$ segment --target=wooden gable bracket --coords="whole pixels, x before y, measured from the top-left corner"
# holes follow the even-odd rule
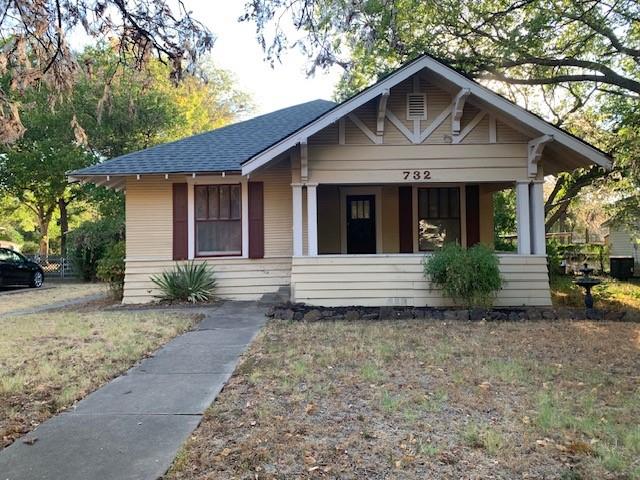
[[[381,94],[378,102],[377,117],[377,124],[376,133],[378,136],[382,136],[384,132],[384,125],[388,100],[390,93],[389,89],[385,89]]]
[[[301,170],[300,174],[302,183],[306,183],[308,180],[308,147],[307,140],[305,139],[300,142],[300,166]]]
[[[470,89],[462,89],[458,93],[453,100],[452,117],[452,135],[456,136],[460,134],[461,125],[460,124],[463,113],[466,100],[470,94]]]
[[[538,172],[538,163],[540,162],[545,145],[554,140],[552,135],[543,135],[528,142],[528,173],[529,177],[536,177]]]

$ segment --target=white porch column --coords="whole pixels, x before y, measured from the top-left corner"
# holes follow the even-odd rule
[[[530,230],[529,183],[519,182],[516,185],[516,209],[518,253],[520,255],[531,255],[531,239]]]
[[[308,183],[306,187],[307,193],[307,226],[308,234],[307,238],[308,248],[308,256],[318,256],[317,213],[317,184],[312,184]]]
[[[531,250],[534,255],[546,255],[545,230],[545,223],[543,181],[536,181],[530,184],[530,211],[531,233]]]
[[[302,205],[302,184],[298,183],[292,183],[292,203],[293,229],[293,256],[302,256],[303,252],[303,235]]]

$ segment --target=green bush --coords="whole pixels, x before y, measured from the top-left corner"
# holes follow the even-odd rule
[[[159,287],[161,294],[156,296],[162,300],[172,302],[181,301],[185,301],[193,303],[210,301],[214,298],[215,281],[214,272],[210,269],[206,263],[197,264],[192,261],[188,263],[176,265],[172,271],[165,272],[158,276],[151,277],[152,282]]]
[[[459,244],[448,244],[431,255],[425,257],[424,264],[425,277],[429,277],[432,283],[442,288],[444,295],[468,307],[472,306],[485,307],[491,306],[497,292],[502,287],[502,281],[499,270],[499,260],[495,253],[486,246],[479,244],[469,249],[463,249]]]
[[[83,280],[92,281],[97,279],[97,273],[98,261],[106,254],[108,249],[114,244],[124,239],[124,226],[121,220],[116,220],[109,218],[105,218],[94,221],[85,222],[73,231],[69,233],[68,242],[68,251],[69,257],[76,271]]]
[[[561,267],[561,263],[564,257],[564,255],[561,249],[561,244],[557,240],[553,239],[547,239],[546,244],[547,261],[548,265],[548,270],[550,278],[554,278],[554,277],[563,273]]]
[[[122,240],[108,247],[103,257],[98,260],[97,265],[97,278],[108,283],[111,291],[115,298],[121,299],[123,294],[125,271],[125,243]]]

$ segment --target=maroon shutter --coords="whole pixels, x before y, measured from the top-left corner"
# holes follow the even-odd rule
[[[173,183],[173,260],[186,260],[188,257],[188,215],[187,183]]]
[[[399,212],[398,216],[399,220],[399,253],[413,253],[413,219],[412,204],[413,202],[412,187],[408,186],[398,187],[399,203]]]
[[[264,191],[263,182],[248,182],[248,199],[249,231],[249,258],[264,258]]]
[[[480,229],[479,218],[480,214],[479,195],[479,185],[468,185],[465,187],[466,207],[466,220],[467,242],[467,247],[470,247],[480,242]]]

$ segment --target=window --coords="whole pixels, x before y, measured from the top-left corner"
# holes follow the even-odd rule
[[[240,255],[242,250],[241,201],[241,185],[210,185],[206,186],[196,185],[195,190],[195,217],[196,239],[196,255],[201,256],[226,255]]]
[[[442,247],[445,243],[461,242],[460,211],[460,190],[456,187],[441,187],[437,188],[418,188],[419,251],[428,251]]]

